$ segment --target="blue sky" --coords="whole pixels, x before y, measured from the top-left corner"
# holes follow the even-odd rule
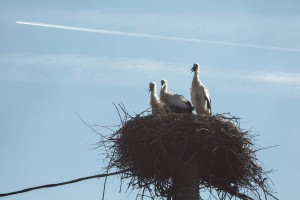
[[[241,128],[250,129],[255,134],[260,134],[256,139],[257,144],[262,147],[280,145],[258,154],[266,169],[276,169],[270,176],[280,199],[294,199],[300,188],[298,181],[300,177],[297,171],[300,167],[299,151],[300,139],[299,114],[300,86],[300,15],[299,10],[300,2],[295,0],[283,1],[229,1],[225,3],[218,1],[155,1],[148,2],[144,1],[30,1],[2,0],[0,8],[0,122],[0,194],[32,186],[69,180],[74,178],[96,174],[102,170],[103,164],[100,150],[91,150],[100,138],[81,122],[74,113],[78,113],[88,124],[109,125],[119,124],[119,117],[111,102],[123,102],[129,112],[141,112],[149,107],[149,96],[146,90],[150,81],[158,82],[163,78],[168,80],[170,91],[182,94],[189,98],[189,90],[192,78],[190,71],[193,63],[197,62],[201,65],[200,77],[211,92],[213,113],[229,112],[241,118]],[[5,198],[17,200],[52,199],[101,199],[103,180],[92,180],[63,187],[41,190]],[[16,24],[16,20],[121,32],[163,36],[165,39],[94,33]],[[108,180],[106,199],[135,199],[134,193],[125,193],[126,187],[118,194],[119,182],[117,177]],[[171,37],[223,42],[230,42],[238,45],[226,45],[166,39]],[[255,48],[243,47],[237,44],[252,44]],[[275,50],[268,47],[279,47],[289,49]],[[254,46],[267,46],[266,50]]]

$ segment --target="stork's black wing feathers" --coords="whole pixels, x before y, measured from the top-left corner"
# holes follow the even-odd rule
[[[194,109],[190,101],[188,101],[185,97],[181,95],[175,94],[175,95],[168,98],[167,99],[168,104],[169,106],[174,112],[179,113],[192,113],[192,112]]]
[[[207,102],[207,106],[210,111],[210,116],[212,114],[211,105],[211,99],[208,99],[208,97],[206,95],[205,98]]]

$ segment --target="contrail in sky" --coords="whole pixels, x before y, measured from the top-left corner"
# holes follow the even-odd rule
[[[125,36],[136,37],[154,39],[169,40],[186,42],[199,43],[203,43],[219,45],[223,45],[240,47],[255,48],[271,50],[284,51],[296,52],[300,52],[300,49],[294,48],[289,48],[273,46],[260,45],[243,43],[238,43],[221,41],[207,40],[198,39],[168,36],[155,35],[151,34],[147,34],[128,32],[116,31],[101,29],[95,29],[79,27],[53,24],[41,23],[34,22],[16,21],[17,24],[29,25],[34,26],[51,28],[67,30],[78,31],[95,33],[111,35],[116,35]]]

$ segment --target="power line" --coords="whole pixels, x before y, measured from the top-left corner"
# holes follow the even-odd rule
[[[45,185],[28,188],[22,190],[6,193],[0,194],[0,197],[3,197],[18,194],[28,192],[34,190],[46,188],[48,188],[60,186],[74,183],[90,179],[106,177],[114,175],[121,174],[129,170],[127,169],[119,171],[110,173],[96,175],[92,176],[84,177],[68,181],[64,182],[51,184],[47,184]]]

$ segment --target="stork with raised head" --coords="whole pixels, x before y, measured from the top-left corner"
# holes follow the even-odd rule
[[[166,106],[159,98],[156,93],[156,84],[155,82],[151,82],[149,83],[149,87],[148,91],[150,92],[150,103],[152,110],[152,114],[156,115],[157,114],[166,114]]]
[[[184,96],[177,94],[172,93],[167,91],[167,89],[168,85],[166,80],[162,80],[161,83],[160,99],[166,104],[166,107],[169,112],[180,113],[192,113],[192,112],[194,109],[190,101],[187,100]]]
[[[195,63],[192,68],[190,72],[194,72],[194,75],[191,88],[191,100],[196,110],[197,115],[201,114],[210,115],[212,114],[211,105],[211,100],[210,95],[208,90],[199,78],[199,68],[200,68],[199,64]]]

